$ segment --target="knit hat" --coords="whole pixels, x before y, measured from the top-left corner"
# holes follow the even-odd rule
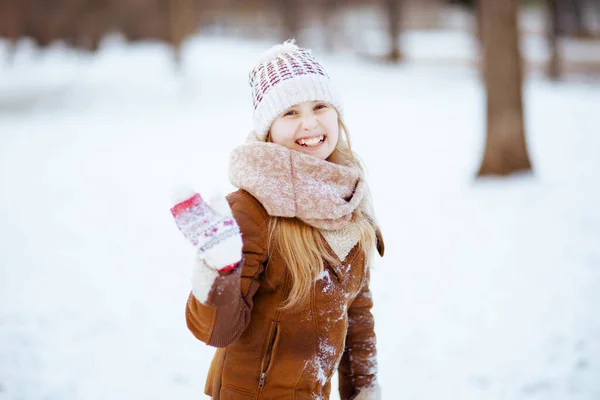
[[[341,103],[331,87],[329,77],[322,66],[312,55],[309,49],[300,48],[294,44],[294,40],[288,40],[282,44],[274,46],[265,53],[258,64],[251,70],[249,80],[252,89],[254,113],[254,125],[257,136],[264,140],[271,125],[278,115],[293,105],[307,101],[324,101],[332,105],[341,116]]]

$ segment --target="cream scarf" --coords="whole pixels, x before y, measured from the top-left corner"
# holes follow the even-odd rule
[[[233,150],[230,158],[229,177],[232,184],[236,187],[246,190],[261,202],[270,216],[295,217],[316,228],[327,230],[337,230],[346,227],[352,216],[353,211],[358,207],[365,194],[366,186],[361,178],[359,169],[353,165],[340,165],[292,150],[278,144],[261,141],[252,133],[245,144]]]

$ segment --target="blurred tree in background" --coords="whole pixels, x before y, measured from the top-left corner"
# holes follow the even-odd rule
[[[181,49],[185,39],[195,33],[197,26],[197,12],[195,0],[171,0],[169,3],[169,11],[168,13],[170,17],[168,25],[170,30],[169,35],[169,41],[173,46],[177,63],[179,66],[181,63]]]
[[[282,39],[285,40],[288,38],[294,38],[298,37],[300,31],[300,27],[303,21],[299,0],[281,0],[276,2],[281,14],[281,19],[283,23],[282,35]]]
[[[388,17],[388,27],[390,38],[390,51],[388,56],[391,61],[398,62],[403,58],[399,46],[399,42],[401,18],[401,8],[402,0],[386,0],[387,13]]]
[[[454,14],[447,9],[448,5],[459,4],[476,13],[477,9],[475,0],[379,0],[375,2],[367,0],[0,0],[0,36],[14,41],[27,36],[43,48],[56,40],[61,40],[74,47],[94,51],[107,33],[120,32],[129,41],[152,39],[164,41],[174,47],[176,54],[186,38],[204,28],[210,27],[222,34],[231,34],[244,37],[283,39],[291,37],[305,40],[307,30],[314,30],[316,20],[321,22],[322,34],[318,35],[327,49],[343,48],[357,50],[350,47],[367,30],[375,28],[387,33],[389,40],[388,59],[399,61],[403,59],[400,37],[403,31],[418,29],[452,28]],[[582,38],[600,37],[600,0],[522,0],[520,4],[533,3],[548,10],[548,42],[555,55],[549,69],[551,77],[560,76],[559,38],[567,35]],[[378,10],[379,19],[357,22],[356,15],[373,15],[373,10]]]
[[[559,24],[558,3],[559,0],[547,0],[548,10],[548,21],[549,21],[547,29],[548,41],[550,56],[547,72],[548,76],[552,79],[555,80],[559,79],[561,74],[560,65],[560,58],[558,46],[558,38],[560,34]]]
[[[228,35],[243,38],[268,38],[275,41],[296,37],[301,45],[309,47],[322,46],[331,51],[339,49],[367,56],[373,60],[405,61],[411,56],[402,46],[402,34],[412,30],[472,31],[479,41],[479,57],[472,61],[481,67],[485,85],[487,104],[487,133],[486,148],[478,175],[501,174],[531,169],[525,138],[522,99],[523,70],[532,65],[531,60],[522,60],[519,50],[520,37],[524,29],[519,26],[519,7],[527,4],[543,11],[545,17],[543,32],[535,33],[545,39],[549,50],[545,68],[550,79],[560,79],[568,68],[576,65],[561,54],[565,40],[592,40],[600,37],[600,0],[381,0],[374,2],[367,0],[0,0],[0,37],[13,44],[22,38],[30,38],[40,47],[50,46],[54,41],[62,41],[76,48],[95,51],[99,48],[102,38],[113,32],[120,32],[127,41],[160,40],[170,45],[178,65],[182,62],[182,47],[186,39],[197,33]],[[436,62],[441,64],[445,61],[440,57]],[[460,7],[462,16],[455,12]]]
[[[522,65],[519,47],[518,10],[517,0],[479,0],[482,34],[483,70],[486,92],[487,140],[483,160],[478,175],[507,175],[514,172],[532,170],[525,141],[522,98]]]
[[[198,25],[198,6],[200,2],[195,0],[21,0],[1,0],[0,5],[0,35],[14,41],[24,37],[32,38],[41,48],[50,45],[53,41],[61,40],[76,48],[95,51],[103,37],[110,32],[120,32],[130,41],[150,39],[162,40],[173,45],[176,50],[185,38],[197,31]]]

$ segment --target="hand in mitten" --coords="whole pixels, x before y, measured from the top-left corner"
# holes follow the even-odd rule
[[[209,204],[196,192],[191,194],[171,208],[171,212],[179,229],[196,249],[199,257],[203,259],[208,266],[221,272],[225,272],[236,268],[241,258],[242,248],[242,240],[239,228],[231,213],[229,205],[224,197],[220,196],[213,199]]]

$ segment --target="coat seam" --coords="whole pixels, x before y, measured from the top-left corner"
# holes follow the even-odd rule
[[[316,333],[315,337],[317,338],[315,344],[314,342],[315,348],[315,354],[318,359],[319,357],[319,340],[320,334],[318,318],[318,314],[316,308],[317,308],[316,301],[316,282],[312,285],[311,296],[311,313],[313,314],[313,318],[315,325]],[[319,388],[320,393],[322,394],[322,388]]]

